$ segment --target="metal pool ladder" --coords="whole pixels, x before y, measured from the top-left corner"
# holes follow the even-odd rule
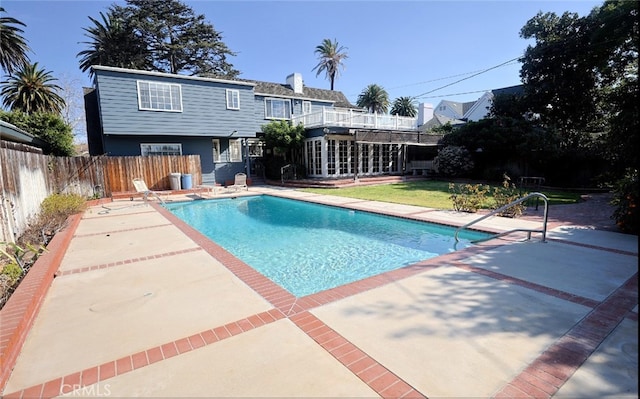
[[[506,205],[494,210],[488,214],[481,217],[456,229],[454,236],[456,243],[459,242],[458,235],[459,231],[467,228],[472,225],[501,212],[513,206],[523,202],[533,197],[543,198],[544,204],[544,208],[543,225],[542,230],[530,229],[515,229],[492,235],[488,237],[472,241],[472,243],[476,243],[503,236],[516,232],[528,232],[527,239],[530,240],[532,233],[541,233],[542,235],[541,242],[546,242],[546,237],[548,217],[548,199],[543,193],[535,192],[527,195]]]

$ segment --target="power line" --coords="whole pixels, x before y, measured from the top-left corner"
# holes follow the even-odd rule
[[[424,96],[418,98],[424,99],[434,98],[447,97],[470,94],[485,93],[489,91],[492,91],[494,89],[488,89],[484,90],[481,90],[473,91],[458,93],[452,93],[439,95],[429,96]]]
[[[487,72],[494,69],[504,66],[514,61],[518,60],[522,58],[522,56],[514,58],[492,67],[483,70],[470,76],[460,79],[454,82],[448,84],[415,96],[413,98],[421,98],[428,94],[430,94],[434,92],[453,85],[463,81],[474,77]]]
[[[393,90],[406,87],[415,86],[442,80],[445,80],[461,76],[467,75],[478,72],[483,71],[481,70],[474,70],[476,71],[472,71],[458,74],[440,78],[437,78],[429,80],[403,85],[393,87],[389,88],[389,90]]]
[[[462,73],[445,77],[437,78],[425,81],[404,85],[393,87],[388,90],[394,90],[400,88],[414,86],[422,84],[427,83],[454,78],[459,76],[472,75],[440,87],[421,94],[416,96],[411,96],[414,98],[422,98],[426,95],[438,90],[445,88],[460,82],[466,80],[502,66],[506,66],[506,65],[522,58],[522,56],[520,56],[510,60],[489,68],[467,72]],[[348,97],[358,96],[359,94],[349,94]]]

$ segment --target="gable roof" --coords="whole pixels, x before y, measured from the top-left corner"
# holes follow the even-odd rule
[[[452,109],[461,117],[463,117],[467,112],[476,102],[476,101],[461,103],[463,102],[457,102],[446,100],[442,100],[440,104],[445,105]]]
[[[463,124],[467,123],[463,120],[451,118],[446,116],[438,114],[434,114],[433,118],[428,121],[419,127],[418,130],[423,132],[428,131],[436,127],[444,126],[448,123],[454,126]]]
[[[477,100],[473,104],[465,113],[463,116],[464,119],[468,120],[472,117],[477,109],[483,117],[487,115],[490,106],[494,97],[493,92],[487,91]],[[486,108],[480,111],[479,108],[484,106]]]
[[[313,100],[320,100],[334,103],[334,106],[344,108],[357,108],[356,106],[352,105],[342,92],[323,89],[311,88],[303,85],[303,93],[295,93],[293,89],[287,84],[249,80],[240,80],[255,84],[255,95],[268,95],[284,97]]]

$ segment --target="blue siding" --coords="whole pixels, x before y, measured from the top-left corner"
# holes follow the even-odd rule
[[[241,82],[216,79],[206,79],[105,67],[95,67],[95,97],[89,98],[95,105],[92,112],[99,115],[99,123],[95,123],[93,140],[101,136],[104,153],[115,156],[140,155],[140,143],[181,143],[183,155],[196,154],[200,156],[203,182],[210,184],[214,182],[221,184],[233,179],[237,172],[246,172],[246,158],[244,153],[242,162],[213,162],[211,139],[220,139],[221,160],[229,160],[229,136],[234,131],[233,138],[255,138],[261,131],[261,126],[269,123],[271,119],[265,119],[265,97],[286,99],[291,101],[291,115],[301,115],[304,100],[312,103],[312,112],[320,111],[324,107],[333,107],[332,102],[321,100],[312,100],[302,97],[291,98],[275,95],[255,95],[255,85]],[[140,110],[138,102],[138,81],[180,84],[182,108],[181,112]],[[226,106],[226,89],[238,90],[240,98],[240,110],[229,110]],[[321,128],[308,133],[310,137],[325,134]]]
[[[260,128],[255,118],[253,87],[249,86],[222,82],[204,81],[158,76],[144,75],[110,71],[96,70],[96,84],[104,134],[121,135],[209,136],[226,136],[235,130],[239,131],[237,136],[253,137]],[[138,80],[181,84],[182,112],[172,112],[139,110],[137,84]],[[239,90],[240,96],[240,110],[226,110],[226,88]]]
[[[215,175],[215,182],[219,184],[223,184],[228,180],[233,180],[236,173],[242,172],[246,174],[244,162],[222,162],[214,163],[213,159],[212,142],[210,137],[192,137],[176,136],[172,137],[153,136],[108,135],[104,137],[105,153],[114,156],[141,156],[140,143],[178,143],[182,144],[182,155],[199,155],[201,164],[203,182],[207,184],[213,184]],[[220,138],[221,154],[221,159],[228,159],[229,140]],[[195,185],[200,182],[194,182]]]

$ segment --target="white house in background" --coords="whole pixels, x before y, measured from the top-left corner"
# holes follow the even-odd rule
[[[468,121],[478,121],[484,118],[489,114],[491,107],[493,101],[494,95],[492,91],[487,91],[475,102],[471,106],[465,113],[461,119]]]
[[[446,100],[442,100],[433,110],[433,118],[425,120],[418,120],[419,130],[424,131],[449,123],[455,126],[471,121],[478,121],[487,117],[489,113],[495,97],[499,95],[520,95],[523,90],[523,85],[517,85],[489,91],[485,92],[478,100],[470,102],[457,102]]]
[[[476,101],[468,102],[456,102],[447,100],[443,100],[434,108],[434,114],[446,117],[450,119],[456,119],[463,120],[468,110],[472,108]]]

